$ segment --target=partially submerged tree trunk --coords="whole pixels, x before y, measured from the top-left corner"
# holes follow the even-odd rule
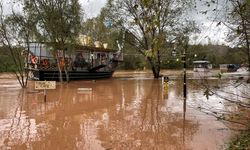
[[[24,67],[25,71],[26,79],[25,78],[26,83],[25,83],[27,86],[28,82],[27,84],[29,76],[28,64],[30,49],[29,42],[27,41],[29,41],[27,37],[26,41],[27,49],[27,54],[25,54],[25,62],[23,63],[25,63]],[[28,66],[25,66],[26,65]]]
[[[160,69],[154,66],[153,65],[152,69],[154,77],[155,78],[159,78],[160,76]]]
[[[159,78],[160,76],[160,69],[159,65],[155,64],[153,60],[152,59],[152,58],[147,57],[148,62],[149,61],[151,67],[152,73],[153,71],[154,78]]]
[[[57,65],[58,70],[59,74],[59,80],[62,84],[63,80],[62,71],[60,63],[61,60],[59,59],[58,55],[56,55]]]
[[[66,61],[65,50],[62,50],[63,54],[62,56],[59,56],[59,51],[55,50],[55,55],[54,55],[57,62],[57,67],[59,74],[59,80],[61,83],[65,80],[64,79],[66,76],[66,81],[68,82],[70,81],[69,76],[68,69],[67,65],[68,67],[68,61]],[[65,76],[64,78],[63,72],[65,75]],[[54,48],[57,49],[59,48]]]
[[[69,60],[66,61],[66,57],[65,57],[65,50],[63,50],[63,60],[65,63],[64,63],[64,72],[65,72],[66,80],[68,82],[71,80],[69,79],[68,66],[69,64],[68,64],[69,63]],[[68,59],[69,59],[69,58]]]

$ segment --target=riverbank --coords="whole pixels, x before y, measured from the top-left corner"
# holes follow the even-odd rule
[[[232,138],[230,142],[228,144],[226,149],[229,150],[249,150],[250,148],[250,130],[243,132],[240,134]]]
[[[151,70],[117,70],[116,72],[115,70],[113,77],[137,77],[141,76],[152,77],[153,79],[153,75]],[[216,69],[214,69],[208,72],[195,72],[191,69],[190,69],[186,71],[187,75],[187,77],[200,76],[213,77],[218,76],[218,75],[220,72],[220,70]],[[160,74],[164,76],[166,76],[174,78],[181,77],[183,73],[183,70],[181,69],[176,70],[170,69],[172,70],[161,70]]]
[[[208,72],[195,72],[191,69],[190,69],[186,71],[187,79],[220,79],[218,78],[225,80],[231,79],[232,80],[238,80],[239,78],[247,81],[248,79],[249,81],[249,74],[248,74],[245,72],[241,72],[225,73],[221,73],[219,69],[213,69]],[[116,70],[113,76],[115,78],[122,78],[120,77],[133,78],[141,77],[148,78],[152,78],[154,77],[151,70],[118,70],[117,72]],[[161,73],[159,73],[163,76],[167,76],[171,79],[176,80],[174,79],[179,79],[183,78],[183,70],[179,69],[181,70],[161,70]]]

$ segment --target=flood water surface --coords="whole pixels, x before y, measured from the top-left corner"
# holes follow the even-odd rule
[[[229,139],[231,132],[225,125],[214,118],[198,111],[192,104],[201,99],[206,99],[200,89],[195,86],[188,86],[188,98],[186,112],[183,111],[182,85],[182,81],[170,81],[167,93],[163,90],[161,81],[149,78],[113,78],[113,79],[90,81],[73,81],[68,84],[58,85],[56,90],[48,90],[46,104],[44,101],[43,91],[38,91],[34,90],[34,82],[29,80],[29,87],[25,90],[19,89],[16,81],[9,79],[0,79],[0,149],[46,149],[58,150],[67,149],[71,150],[75,149],[84,150],[110,150],[114,149],[119,150],[135,150],[139,149],[158,150],[206,150],[221,149],[224,143]]]

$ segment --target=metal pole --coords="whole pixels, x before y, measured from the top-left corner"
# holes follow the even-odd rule
[[[186,76],[186,53],[187,47],[187,43],[185,43],[186,45],[184,48],[183,55],[183,99],[184,97],[183,106],[183,140],[182,138],[184,147],[185,149],[185,126],[186,110],[186,105],[187,91]]]
[[[184,114],[186,111],[186,101],[187,93],[186,78],[186,54],[187,44],[184,49],[183,56],[183,91],[184,103],[183,108],[184,106]]]

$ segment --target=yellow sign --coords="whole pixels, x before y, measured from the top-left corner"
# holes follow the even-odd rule
[[[35,88],[36,90],[51,89],[56,89],[56,81],[35,81]]]

